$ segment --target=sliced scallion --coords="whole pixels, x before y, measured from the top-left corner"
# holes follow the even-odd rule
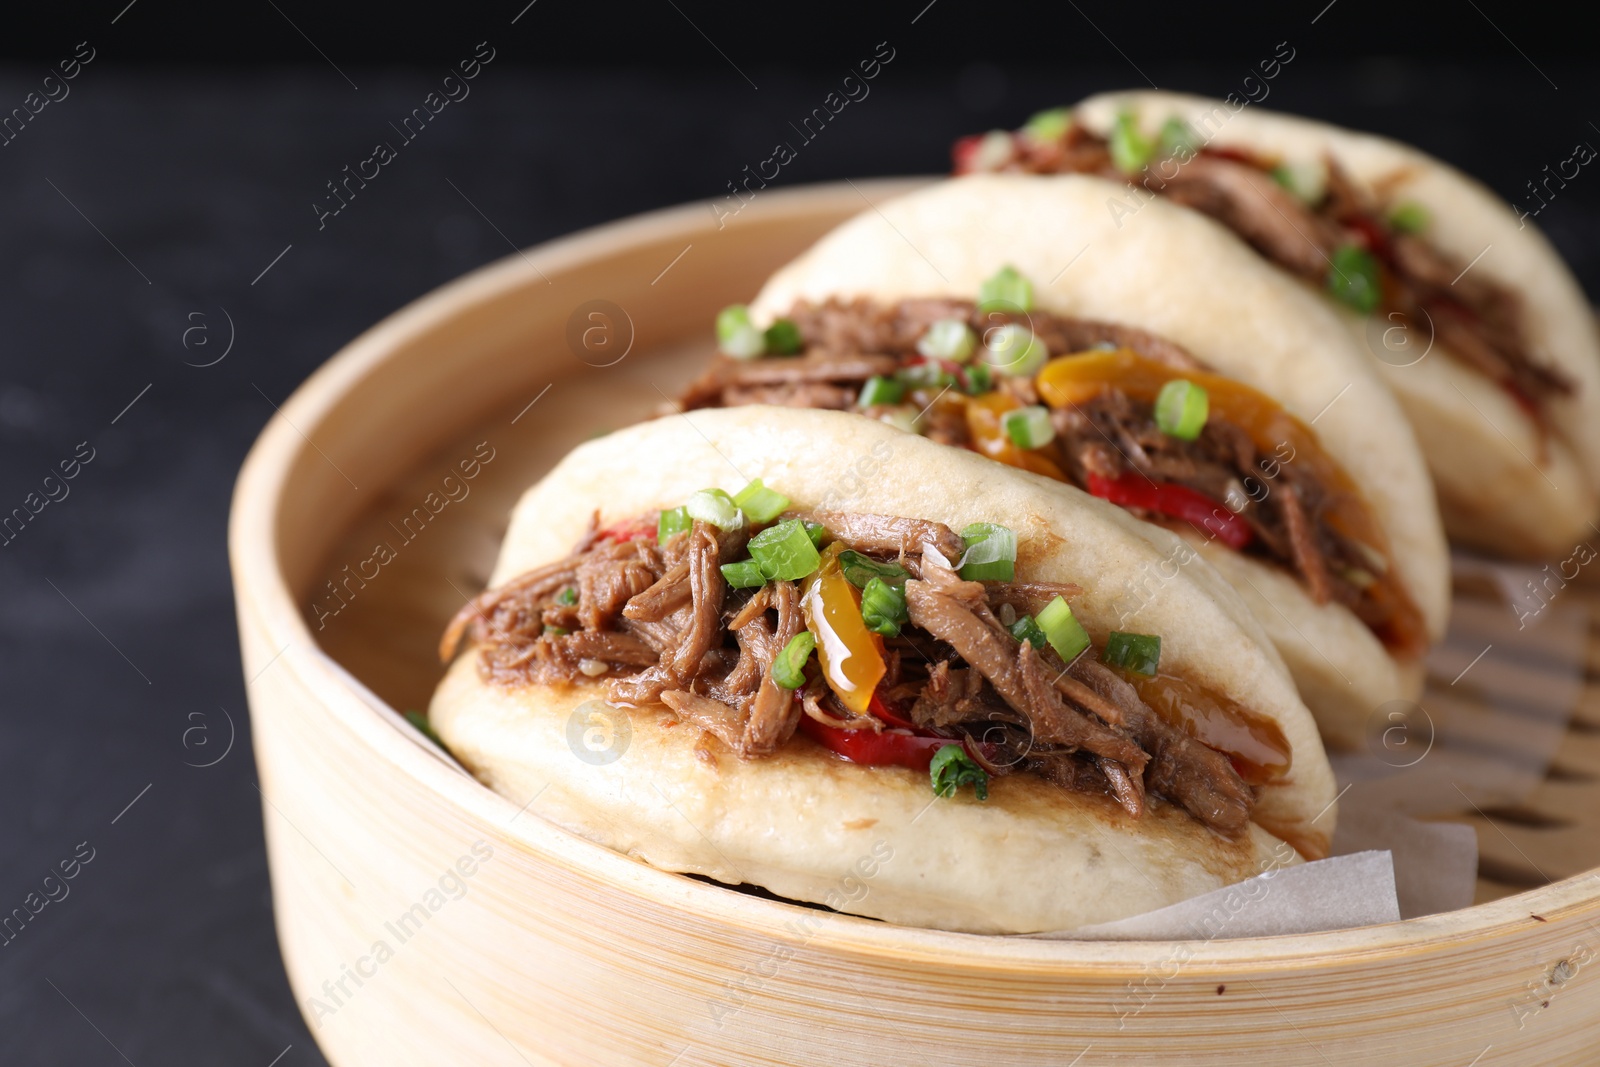
[[[1139,173],[1149,162],[1155,150],[1155,144],[1139,130],[1135,117],[1128,111],[1118,116],[1109,136],[1108,145],[1113,164],[1125,174],[1132,175]]]
[[[816,570],[820,563],[820,555],[800,519],[790,519],[770,527],[750,539],[748,547],[752,558],[759,566],[762,574],[770,580],[800,580]]]
[[[557,602],[562,605],[569,606],[579,603],[579,594],[577,588],[572,586],[566,586],[557,597]]]
[[[1207,391],[1200,385],[1185,379],[1173,379],[1164,384],[1158,394],[1154,407],[1154,418],[1159,429],[1170,436],[1189,441],[1197,440],[1207,421],[1209,412],[1209,399]]]
[[[1068,132],[1072,124],[1072,113],[1070,108],[1064,106],[1037,112],[1028,119],[1022,130],[1025,135],[1036,142],[1046,143],[1058,141]]]
[[[1038,371],[1049,358],[1049,350],[1027,327],[1014,323],[1000,326],[990,331],[986,339],[985,361],[996,371],[1013,376],[1030,376]]]
[[[1058,595],[1038,614],[1037,623],[1050,646],[1063,661],[1069,664],[1079,656],[1090,644],[1089,636],[1063,597]]]
[[[723,530],[738,529],[744,525],[745,517],[729,495],[721,489],[705,489],[692,494],[685,503],[684,510],[691,519],[707,522]]]
[[[724,308],[717,316],[716,327],[719,349],[728,356],[740,359],[749,359],[758,357],[765,353],[766,341],[763,331],[753,324],[745,305],[736,304]]]
[[[839,554],[840,568],[846,579],[858,588],[864,588],[869,581],[876,578],[895,584],[903,584],[909,573],[898,564],[879,561],[856,551],[847,550]]]
[[[889,407],[879,415],[879,420],[907,433],[920,434],[923,427],[917,411],[914,407],[907,405]]]
[[[932,759],[930,766],[930,780],[932,789],[937,796],[952,799],[963,785],[971,785],[978,800],[985,801],[988,795],[988,774],[967,753],[961,744],[954,743],[941,747]]]
[[[985,363],[974,363],[963,368],[963,390],[969,395],[977,396],[994,389],[993,370]]]
[[[1006,265],[980,284],[978,306],[981,312],[1001,311],[1026,312],[1033,308],[1033,291],[1031,283],[1012,266]]]
[[[658,544],[665,545],[670,538],[679,533],[686,532],[692,528],[692,520],[685,506],[661,511],[658,520]]]
[[[1048,409],[1038,404],[1007,411],[1001,418],[1002,428],[1013,444],[1022,449],[1035,449],[1042,448],[1055,438],[1055,430]]]
[[[753,523],[767,523],[777,518],[790,504],[789,498],[765,486],[760,479],[754,479],[732,499]]]
[[[916,347],[918,352],[927,358],[964,362],[970,358],[975,348],[976,340],[974,333],[968,324],[960,319],[951,318],[937,320],[930,325],[918,341]]]
[[[1391,228],[1399,233],[1414,234],[1426,231],[1430,221],[1430,215],[1426,208],[1415,202],[1405,202],[1396,206],[1389,216],[1388,221]]]
[[[1304,203],[1313,205],[1319,203],[1325,195],[1328,175],[1326,165],[1316,160],[1281,164],[1271,170],[1271,175],[1275,181]]]
[[[791,639],[773,661],[771,671],[773,679],[780,687],[792,690],[799,688],[805,684],[804,669],[816,646],[815,636],[808,630],[803,630]]]
[[[1156,675],[1159,665],[1161,641],[1159,636],[1128,633],[1113,631],[1109,636],[1102,660],[1106,665],[1146,676]]]
[[[970,158],[971,169],[980,172],[999,170],[1011,161],[1015,153],[1015,148],[1012,135],[1005,130],[991,130],[982,136]]]
[[[1369,588],[1376,582],[1376,578],[1371,572],[1359,567],[1344,566],[1337,569],[1345,579],[1358,588],[1364,590]]]
[[[807,535],[814,547],[820,549],[827,530],[822,524],[808,521],[804,523],[804,528]]]
[[[1009,628],[1011,635],[1020,642],[1027,641],[1036,650],[1043,649],[1047,643],[1047,636],[1031,615],[1022,615]]]
[[[720,570],[728,585],[735,589],[757,588],[765,584],[767,580],[754,559],[740,561],[721,565]]]
[[[408,710],[403,713],[407,721],[416,729],[440,747],[445,748],[443,740],[432,727],[427,716],[423,713],[415,710]]]
[[[1381,294],[1377,261],[1371,252],[1357,245],[1345,244],[1334,250],[1325,280],[1328,292],[1336,299],[1359,312],[1369,314],[1376,309]]]
[[[872,577],[862,589],[861,609],[863,621],[869,630],[886,637],[898,636],[902,625],[908,621],[908,613],[905,596],[902,590],[877,577]]]
[[[858,406],[864,409],[876,406],[899,404],[904,397],[907,385],[903,382],[882,376],[873,376],[864,383],[858,398]]]
[[[951,386],[955,381],[954,376],[944,369],[940,362],[930,361],[911,364],[901,367],[895,371],[895,380],[906,387],[938,390]]]
[[[1010,581],[1014,579],[1017,548],[1015,533],[1008,527],[991,523],[974,523],[965,527],[961,532],[966,548],[957,566],[962,579],[977,581]]]
[[[551,625],[545,625],[543,629],[543,634],[554,637],[560,637],[568,635],[570,632],[568,629]]]
[[[1189,123],[1175,116],[1166,121],[1161,128],[1158,139],[1159,150],[1163,157],[1171,157],[1181,152],[1191,155],[1199,148],[1199,140]]]
[[[795,322],[786,318],[778,318],[763,334],[765,352],[783,355],[793,355],[800,351],[803,341],[799,330]]]

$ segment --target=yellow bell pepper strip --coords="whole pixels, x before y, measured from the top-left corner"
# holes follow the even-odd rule
[[[809,629],[817,638],[817,657],[825,680],[843,705],[857,716],[865,715],[877,685],[887,671],[881,638],[866,627],[862,617],[858,591],[844,575],[838,560],[843,545],[835,543],[822,552],[820,567],[806,580],[801,604]]]

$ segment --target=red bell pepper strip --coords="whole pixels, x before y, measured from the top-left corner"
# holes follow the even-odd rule
[[[1341,221],[1360,234],[1367,248],[1385,262],[1392,262],[1393,258],[1390,233],[1382,224],[1364,213],[1359,213]]]
[[[974,157],[985,135],[978,134],[961,137],[954,144],[952,148],[953,172],[958,175],[970,172],[973,167]]]
[[[890,726],[916,732],[931,733],[932,731],[922,730],[912,721],[902,715],[883,700],[878,691],[874,691],[869,703],[869,713]]]
[[[610,541],[616,543],[623,543],[657,536],[657,528],[654,521],[646,522],[641,520],[633,519],[621,522],[597,534],[596,541]]]
[[[1123,507],[1137,508],[1191,523],[1235,550],[1242,550],[1253,540],[1254,532],[1244,519],[1198,492],[1178,484],[1153,482],[1141,474],[1128,472],[1112,480],[1092,473],[1088,475],[1088,489],[1091,494]]]
[[[919,736],[894,730],[874,731],[870,729],[844,730],[828,726],[808,716],[801,716],[800,730],[829,750],[853,762],[865,765],[898,765],[917,771],[928,772],[934,756],[942,746],[961,743],[948,738]]]
[[[924,772],[929,770],[933,757],[942,747],[952,744],[968,747],[974,745],[985,759],[994,760],[998,747],[990,743],[969,741],[917,726],[894,709],[875,690],[870,699],[869,713],[892,728],[880,732],[869,729],[849,730],[835,728],[803,715],[800,721],[800,730],[829,750],[853,762],[865,765],[897,765]]]

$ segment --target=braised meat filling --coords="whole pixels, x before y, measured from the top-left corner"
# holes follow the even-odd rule
[[[859,299],[797,304],[786,318],[799,332],[800,354],[739,359],[720,354],[679,399],[685,409],[758,403],[861,411],[948,445],[972,449],[999,461],[1071,483],[1153,521],[1187,529],[1289,571],[1315,601],[1344,603],[1398,655],[1420,655],[1427,643],[1425,623],[1392,565],[1385,538],[1360,490],[1319,444],[1313,431],[1262,394],[1214,374],[1178,345],[1139,329],[1039,311],[983,310],[975,300],[915,299],[889,304]],[[1161,425],[1157,410],[1162,387],[1174,381],[1197,386],[1208,398],[1202,425],[1189,437]],[[1006,328],[1021,329],[1036,342],[1036,366],[995,368],[995,355],[984,343]],[[975,349],[959,361],[926,356],[929,336],[954,324],[965,324]]]
[[[1045,133],[995,133],[958,142],[954,153],[956,173],[998,171],[1089,174],[1130,183],[1203,212],[1234,231],[1267,258],[1359,310],[1379,316],[1387,327],[1403,324],[1441,343],[1454,357],[1496,381],[1536,417],[1550,399],[1575,392],[1575,382],[1536,354],[1526,332],[1522,303],[1514,292],[1435,247],[1427,238],[1428,216],[1415,204],[1382,205],[1355,184],[1331,158],[1298,167],[1240,149],[1206,147],[1179,119],[1169,123],[1159,141],[1141,137],[1125,117],[1108,139],[1075,124],[1059,124]]]
[[[1257,788],[1289,771],[1289,747],[1275,724],[1221,695],[1160,671],[1159,638],[1119,633],[1094,646],[1068,607],[1078,586],[1015,580],[1015,535],[985,523],[958,533],[942,523],[870,514],[785,511],[763,523],[739,514],[724,520],[728,528],[668,512],[590,533],[569,557],[518,577],[470,602],[452,621],[440,644],[447,659],[465,635],[476,645],[480,676],[497,686],[597,684],[615,704],[666,709],[684,724],[702,729],[744,760],[769,756],[802,734],[849,760],[930,769],[933,785],[976,782],[983,797],[989,777],[1028,773],[1077,792],[1108,796],[1135,818],[1158,796],[1223,834],[1238,834],[1249,822]]]

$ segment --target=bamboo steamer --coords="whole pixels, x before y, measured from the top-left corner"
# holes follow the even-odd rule
[[[1471,732],[1495,692],[1514,693],[1527,720],[1556,724],[1526,796],[1440,805],[1471,812],[1484,857],[1475,907],[1395,924],[1306,936],[1178,942],[1052,942],[914,930],[807,908],[652,869],[564,832],[469,777],[389,709],[423,706],[441,671],[432,650],[445,619],[485,582],[512,500],[565,450],[593,431],[630,422],[673,393],[700,358],[715,309],[753,294],[763,277],[839,221],[910,185],[886,180],[761,194],[730,221],[698,205],[647,215],[511,256],[417,301],[351,343],[282,405],[248,458],[234,493],[230,545],[279,936],[292,989],[327,1059],[341,1067],[407,1064],[1078,1064],[1123,1063],[1428,1064],[1593,1062],[1591,1027],[1600,1014],[1594,947],[1600,934],[1600,835],[1594,828],[1600,702],[1586,680],[1589,591],[1573,586],[1560,609],[1579,614],[1579,671],[1566,688],[1550,680],[1542,644],[1518,640],[1491,588],[1461,579],[1456,629],[1434,663],[1432,715]],[[420,523],[414,509],[480,444],[492,453],[463,496]],[[1472,750],[1491,760],[1527,744],[1523,732],[1497,727]],[[372,547],[392,541],[392,559],[374,564]],[[1486,640],[1502,651],[1467,665]]]

